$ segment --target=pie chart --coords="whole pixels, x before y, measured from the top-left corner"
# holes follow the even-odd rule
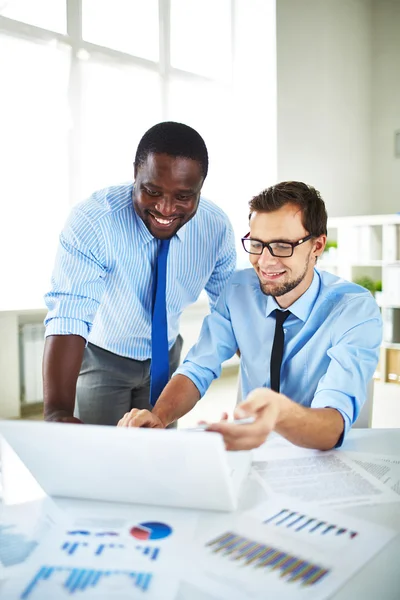
[[[131,528],[130,533],[133,537],[139,540],[159,540],[168,537],[173,532],[172,528],[168,525],[164,523],[158,522],[143,522]]]

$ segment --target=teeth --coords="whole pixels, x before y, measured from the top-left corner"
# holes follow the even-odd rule
[[[172,218],[171,220],[162,219],[158,218],[153,215],[156,221],[160,223],[161,224],[166,224],[166,225],[171,223],[172,222]]]

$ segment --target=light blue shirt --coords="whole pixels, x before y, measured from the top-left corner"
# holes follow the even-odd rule
[[[346,433],[356,419],[366,398],[367,386],[373,375],[379,358],[379,349],[382,337],[382,323],[379,309],[372,295],[366,289],[315,268],[312,283],[306,292],[288,308],[291,313],[284,323],[285,340],[281,374],[281,392],[296,402],[307,407],[332,407],[340,411],[344,420]],[[185,375],[191,379],[203,396],[213,379],[220,375],[222,362],[230,358],[239,347],[241,353],[241,370],[243,399],[253,388],[270,386],[270,361],[275,328],[275,315],[273,311],[280,308],[274,298],[263,294],[260,289],[259,280],[253,268],[235,272],[219,298],[215,311],[204,320],[199,339],[176,372]]]
[[[52,290],[44,296],[48,311],[45,322],[47,335],[80,335],[90,342],[116,354],[138,360],[145,360],[151,357],[151,322],[153,267],[155,262],[158,241],[152,236],[134,209],[132,201],[133,184],[126,184],[100,190],[74,208],[61,235],[52,281]],[[173,345],[179,332],[179,319],[184,308],[196,301],[203,288],[207,291],[212,308],[235,267],[236,257],[233,230],[227,217],[221,208],[201,197],[196,215],[178,231],[171,241],[168,254],[166,294],[169,348]]]

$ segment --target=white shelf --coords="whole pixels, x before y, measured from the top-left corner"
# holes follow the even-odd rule
[[[386,339],[399,339],[400,335],[398,314],[390,309],[400,309],[400,214],[389,214],[385,215],[366,215],[328,219],[328,236],[330,240],[337,240],[337,252],[332,261],[322,259],[317,264],[321,269],[332,270],[335,274],[348,280],[352,280],[364,277],[369,277],[375,282],[380,279],[382,286],[382,295],[378,300],[381,309]],[[381,358],[379,372],[379,381],[386,381],[388,376],[386,360],[389,350],[400,350],[400,343],[394,343],[383,341],[381,347]]]

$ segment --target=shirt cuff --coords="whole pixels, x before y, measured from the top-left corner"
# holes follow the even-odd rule
[[[86,346],[90,330],[88,325],[86,322],[75,319],[69,318],[53,318],[47,323],[45,323],[46,326],[45,337],[52,335],[77,335],[83,337],[86,341]]]
[[[344,426],[343,432],[334,448],[339,448],[342,444],[344,440],[351,428],[353,423],[353,419],[349,414],[349,406],[345,406],[343,399],[343,394],[334,391],[330,391],[329,395],[324,393],[319,399],[319,394],[316,395],[312,401],[311,406],[313,408],[332,408],[338,411],[342,415]],[[351,408],[354,415],[354,407]],[[350,399],[346,396],[347,401]]]
[[[178,374],[183,375],[187,377],[191,380],[198,390],[200,394],[200,398],[202,398],[206,392],[211,382],[209,383],[204,381],[204,378],[200,378],[189,368],[183,364],[174,372],[173,376]],[[211,380],[214,378],[212,376]]]

